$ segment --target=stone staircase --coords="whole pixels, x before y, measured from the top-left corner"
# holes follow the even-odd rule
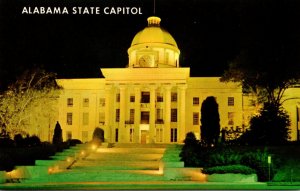
[[[91,144],[82,144],[55,155],[52,160],[42,161],[36,161],[36,165],[28,169],[30,176],[22,180],[22,183],[32,184],[55,183],[94,182],[122,182],[129,182],[162,181],[178,180],[185,181],[196,180],[200,179],[195,174],[200,174],[200,169],[190,169],[184,168],[184,164],[180,161],[179,154],[181,146],[176,145],[154,144],[147,144],[143,145],[139,144],[116,144],[109,148],[105,145],[93,149]]]

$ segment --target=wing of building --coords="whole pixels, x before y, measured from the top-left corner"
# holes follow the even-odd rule
[[[249,96],[243,95],[241,87],[235,83],[223,83],[219,81],[219,77],[190,77],[190,67],[180,67],[179,61],[180,51],[173,37],[165,30],[160,27],[160,17],[149,17],[147,27],[136,34],[128,51],[129,60],[127,68],[100,68],[104,78],[90,79],[57,79],[57,83],[63,87],[59,100],[58,120],[63,130],[63,139],[79,139],[85,142],[91,140],[94,129],[98,127],[104,130],[105,141],[110,142],[137,143],[168,143],[183,142],[187,132],[194,132],[197,138],[201,137],[200,133],[201,103],[209,96],[215,96],[219,107],[220,121],[221,128],[227,128],[239,132],[243,132],[248,123],[250,117],[255,113],[257,108],[252,104]],[[299,124],[299,100],[285,103],[292,120],[292,140],[296,140]],[[296,93],[300,96],[300,88],[294,88],[290,94]],[[46,140],[51,136],[45,136]]]

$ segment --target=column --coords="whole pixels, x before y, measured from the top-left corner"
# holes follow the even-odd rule
[[[126,133],[125,128],[126,106],[126,90],[125,86],[120,86],[120,113],[119,130],[119,138],[120,138],[119,142],[124,142],[126,141],[126,137],[128,136]]]
[[[107,139],[110,142],[114,142],[113,132],[112,121],[112,114],[114,111],[112,110],[113,106],[112,97],[113,99],[112,90],[112,86],[110,85],[106,85],[105,90],[105,127],[106,127],[104,135],[106,140]]]
[[[156,91],[155,93],[156,87],[154,86],[150,86],[150,130],[149,131],[150,135],[150,143],[154,143],[155,141],[155,118],[156,120],[155,112],[156,114],[155,109],[155,105],[156,95]]]
[[[163,129],[164,141],[166,143],[170,143],[170,132],[171,110],[171,86],[165,86],[164,89],[165,89],[164,96],[165,105],[164,110],[165,115],[164,116],[164,131]]]
[[[134,123],[134,134],[135,138],[134,139],[136,143],[139,143],[140,142],[139,138],[140,134],[140,127],[139,129],[140,123],[140,112],[141,114],[140,108],[140,104],[141,94],[140,89],[139,87],[135,87],[134,89],[135,93],[135,108],[134,106],[135,110]]]
[[[178,116],[179,121],[178,126],[178,142],[183,142],[185,138],[187,132],[186,131],[186,112],[185,113],[186,107],[185,108],[186,98],[186,86],[179,86],[178,89],[179,101],[178,106],[178,110],[179,118]]]

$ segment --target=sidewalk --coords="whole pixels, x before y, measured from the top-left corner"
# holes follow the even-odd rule
[[[172,190],[176,189],[177,190],[299,190],[300,184],[286,185],[269,185],[266,183],[236,183],[215,183],[209,182],[183,181],[146,181],[144,182],[74,182],[52,183],[37,183],[33,184],[19,183],[9,183],[0,185],[1,190],[55,190],[59,189],[72,190],[86,190],[84,189],[92,190],[96,190],[100,189],[107,190],[135,190],[139,189],[148,190],[156,190],[161,189]]]

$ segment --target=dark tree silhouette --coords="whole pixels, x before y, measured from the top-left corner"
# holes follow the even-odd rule
[[[300,66],[300,41],[299,37],[300,29],[295,20],[295,15],[299,15],[299,10],[290,6],[293,4],[285,4],[280,1],[261,1],[260,6],[251,6],[244,8],[241,14],[241,34],[240,38],[241,42],[240,53],[229,65],[228,69],[224,73],[221,80],[226,82],[230,81],[242,83],[244,91],[256,94],[260,103],[269,103],[279,107],[282,103],[285,90],[295,84],[299,83],[300,75],[299,64]],[[255,9],[255,17],[249,17],[249,13],[252,13]],[[277,13],[285,11],[286,14],[279,14]],[[253,23],[260,27],[253,27]]]
[[[184,141],[185,144],[184,145],[182,148],[180,155],[182,162],[183,160],[186,167],[194,166],[198,160],[197,154],[198,146],[198,142],[193,132],[190,132],[186,134],[186,137]]]
[[[62,134],[62,130],[60,125],[58,121],[57,121],[54,131],[54,133],[52,143],[55,144],[61,144],[63,141]]]
[[[281,138],[285,139],[287,136],[285,129],[289,119],[282,109],[282,104],[285,100],[284,95],[286,89],[300,83],[300,72],[299,68],[300,62],[300,41],[299,37],[300,29],[295,20],[295,15],[299,14],[298,8],[291,6],[293,4],[287,4],[280,1],[261,1],[260,6],[250,6],[244,9],[241,13],[241,44],[240,54],[230,63],[228,68],[224,73],[221,80],[226,82],[231,81],[240,83],[243,87],[244,93],[254,94],[257,99],[252,101],[258,106],[263,106],[259,116],[255,117],[251,120],[251,130],[255,139],[264,142],[272,141],[267,138],[273,133],[278,133],[283,130]],[[255,17],[249,17],[249,13],[253,12],[255,8]],[[254,27],[251,23],[255,23],[258,27]],[[277,14],[280,12],[285,12],[285,14]],[[287,99],[300,99],[296,97]],[[277,140],[274,136],[273,140]]]
[[[252,145],[284,145],[288,141],[289,137],[289,129],[290,121],[288,116],[285,111],[281,108],[279,109],[275,106],[271,104],[266,104],[261,110],[259,115],[252,118],[250,122],[250,130],[245,133],[241,138],[242,142]]]
[[[202,102],[201,111],[201,138],[204,143],[209,146],[213,144],[216,144],[218,140],[220,132],[220,123],[219,125],[220,119],[218,109],[218,105],[215,98],[213,96],[209,96]]]

